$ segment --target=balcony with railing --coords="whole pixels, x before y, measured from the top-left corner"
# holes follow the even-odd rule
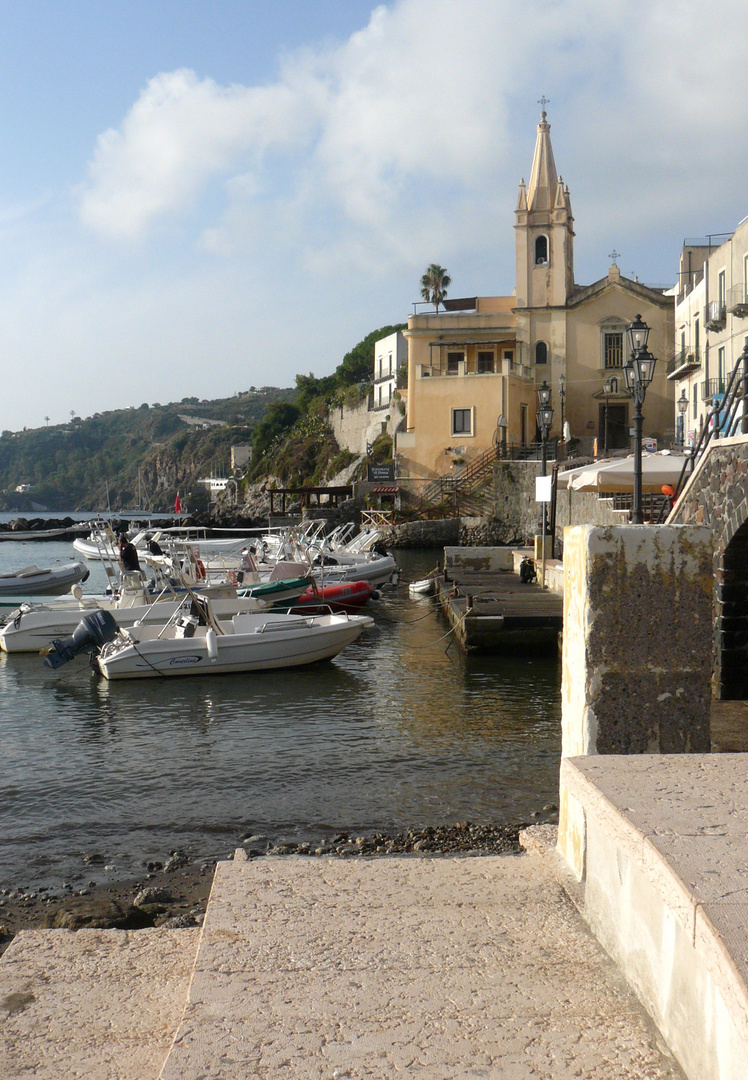
[[[669,380],[678,380],[687,376],[701,367],[701,362],[700,351],[697,349],[682,349],[667,364],[666,372]]]
[[[726,322],[726,306],[718,300],[708,302],[704,315],[704,323],[708,331],[718,331],[724,329]]]
[[[736,316],[742,318],[748,317],[748,297],[745,284],[742,282],[732,286],[728,291],[727,296],[727,311]]]
[[[714,379],[704,380],[701,385],[701,399],[704,401],[710,400],[716,396],[724,395],[726,383],[724,378],[712,378]]]

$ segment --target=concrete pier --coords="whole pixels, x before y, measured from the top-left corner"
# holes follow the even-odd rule
[[[557,592],[542,588],[540,584],[522,584],[516,571],[519,563],[516,552],[509,548],[445,548],[443,575],[438,578],[437,593],[438,600],[460,646],[464,652],[497,652],[537,648],[556,649],[563,623],[563,599]]]

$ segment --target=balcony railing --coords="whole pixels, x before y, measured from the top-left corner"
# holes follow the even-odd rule
[[[701,397],[704,401],[709,400],[716,396],[725,394],[725,378],[717,378],[703,381],[701,385],[702,392]]]
[[[741,283],[734,285],[728,290],[727,297],[727,311],[736,316],[742,318],[748,317],[748,295],[746,295],[746,290],[745,283]]]
[[[710,331],[717,331],[723,329],[726,324],[726,306],[718,301],[710,301],[705,310],[704,318],[706,329]]]
[[[685,349],[678,352],[667,364],[667,374],[671,374],[676,371],[685,368],[691,370],[698,368],[701,364],[700,353],[699,349]]]

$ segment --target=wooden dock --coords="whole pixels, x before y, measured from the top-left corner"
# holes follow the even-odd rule
[[[523,584],[516,573],[509,571],[488,571],[451,567],[448,576],[439,576],[437,583],[437,598],[464,652],[490,651],[557,650],[563,623],[563,596],[535,584]]]

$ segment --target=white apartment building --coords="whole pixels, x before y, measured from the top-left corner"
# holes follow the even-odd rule
[[[398,331],[385,338],[381,339],[375,343],[374,358],[373,409],[388,408],[393,394],[397,386],[397,376],[398,366],[407,365],[408,352],[407,342],[402,332]]]
[[[691,444],[698,435],[710,407],[719,402],[724,395],[726,384],[748,341],[748,218],[744,218],[732,234],[717,234],[701,239],[686,239],[681,252],[675,314],[675,354],[667,378],[676,384],[676,429],[684,443]]]

